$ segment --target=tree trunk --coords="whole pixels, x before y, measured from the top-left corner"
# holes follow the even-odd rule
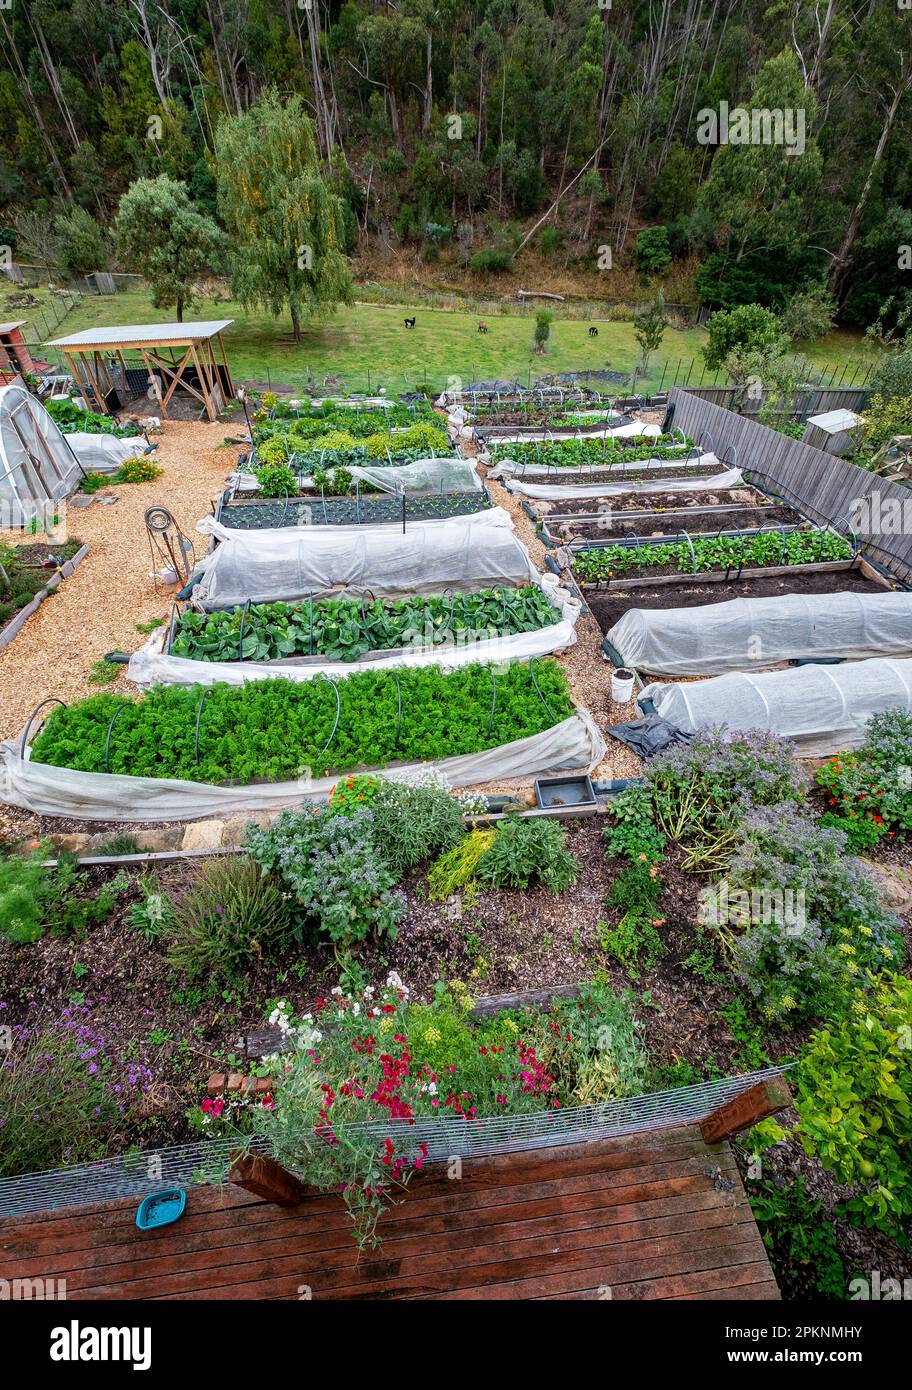
[[[176,318],[178,323],[183,323],[184,298],[183,294],[178,294],[176,301]]]
[[[884,157],[900,105],[905,94],[912,85],[912,71],[894,90],[893,100],[887,112],[881,134],[860,196],[851,214],[842,244],[833,261],[830,271],[829,290],[840,305],[844,297],[842,293],[853,250],[877,170]]]
[[[293,336],[295,343],[300,343],[301,339],[301,323],[299,314],[296,305],[290,303],[290,314],[292,326]]]
[[[433,104],[433,76],[432,65],[433,53],[433,37],[432,30],[429,23],[426,42],[426,73],[424,101],[421,129],[421,134],[427,134],[431,124]]]
[[[32,115],[48,150],[49,156],[64,194],[68,200],[72,201],[73,195],[54,145],[46,126],[39,105],[29,84],[27,73],[15,42],[14,36],[0,9],[0,23],[14,59],[22,89],[29,99]]]

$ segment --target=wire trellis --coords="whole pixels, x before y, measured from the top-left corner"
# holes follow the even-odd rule
[[[410,1125],[367,1124],[351,1127],[363,1134],[376,1137],[378,1142],[400,1130],[414,1149],[426,1142],[429,1160],[486,1156],[588,1142],[640,1132],[654,1131],[696,1123],[753,1085],[788,1071],[794,1063],[745,1074],[598,1104],[545,1110],[519,1115],[494,1115],[467,1121],[456,1118],[426,1117]],[[249,1138],[222,1137],[131,1153],[65,1168],[24,1174],[0,1180],[0,1217],[13,1217],[50,1210],[96,1205],[174,1187],[221,1184],[226,1180],[232,1154],[245,1145],[268,1155],[271,1147],[264,1136]]]

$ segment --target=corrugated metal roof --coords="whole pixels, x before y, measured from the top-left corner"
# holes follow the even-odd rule
[[[205,339],[220,333],[232,324],[233,320],[148,324],[92,328],[54,340],[50,340],[48,345],[66,348],[85,347],[111,347],[136,342],[182,342],[192,339]]]
[[[0,323],[0,334],[5,334],[11,332],[16,329],[23,326],[27,321],[25,319],[20,321],[12,321],[5,323]]]

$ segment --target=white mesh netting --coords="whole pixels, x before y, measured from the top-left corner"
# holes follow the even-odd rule
[[[797,594],[763,598],[737,598],[726,602],[679,609],[629,609],[606,635],[625,665],[662,675],[695,675],[767,667],[782,661],[818,657],[853,659],[878,656],[912,656],[912,592],[861,593],[847,592],[807,596]]]
[[[602,497],[663,492],[716,491],[733,489],[746,485],[740,469],[731,469],[707,477],[667,479],[656,477],[651,479],[621,481],[621,475],[615,475],[616,479],[592,484],[557,484],[526,482],[517,477],[504,479],[504,486],[512,493],[538,500],[555,500],[590,497]]]
[[[338,780],[337,776],[277,783],[242,786],[219,786],[183,780],[84,772],[38,763],[21,756],[19,739],[0,743],[0,800],[38,813],[74,817],[78,819],[144,823],[240,815],[297,806],[310,799],[324,799]],[[579,708],[574,714],[544,732],[481,752],[442,759],[438,763],[410,764],[384,769],[383,776],[398,780],[407,779],[420,769],[436,768],[453,789],[535,775],[594,769],[605,755],[605,742],[589,712]]]
[[[611,462],[611,452],[607,451],[604,463],[588,463],[566,468],[559,465],[521,462],[507,458],[498,460],[488,476],[495,479],[526,478],[555,478],[564,473],[581,473],[595,477],[611,478],[638,472],[648,467],[651,471],[660,472],[675,469],[704,469],[708,467],[724,468],[714,453],[688,454],[683,450],[678,458],[668,460],[656,459],[635,463]]]
[[[453,457],[442,457],[414,461],[408,464],[387,466],[345,465],[345,470],[356,480],[369,484],[386,492],[400,493],[468,491],[480,489],[482,485],[471,460]],[[256,492],[259,485],[254,474],[247,472],[232,475],[229,481],[237,484],[240,492]],[[301,487],[314,487],[312,474],[301,477]]]
[[[410,523],[405,531],[395,525],[286,528],[244,531],[227,528],[208,516],[196,528],[222,542],[196,567],[201,579],[193,594],[194,605],[204,607],[298,599],[337,586],[365,588],[377,595],[404,592],[440,593],[449,588],[475,588],[536,582],[537,573],[526,550],[516,536],[510,515],[499,507],[451,520]]]
[[[686,684],[650,684],[641,693],[640,700],[652,699],[659,715],[686,732],[725,724],[730,730],[762,729],[796,741],[803,756],[821,756],[858,746],[863,736],[863,726],[873,713],[891,708],[912,709],[912,660],[878,658],[834,666],[811,665],[757,674],[730,673]]]
[[[67,435],[67,440],[85,471],[110,475],[116,473],[124,462],[145,453],[148,441],[141,435],[127,438],[121,438],[101,433],[74,432]]]

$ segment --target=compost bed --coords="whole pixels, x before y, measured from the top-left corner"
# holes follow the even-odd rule
[[[779,575],[750,579],[709,582],[702,576],[694,576],[689,583],[631,588],[619,580],[600,590],[587,593],[587,603],[603,633],[607,633],[629,608],[669,609],[686,608],[718,603],[737,598],[767,598],[794,594],[809,595],[841,592],[864,593],[883,592],[884,585],[866,577],[861,568],[838,571],[802,571],[792,576],[785,570]]]

